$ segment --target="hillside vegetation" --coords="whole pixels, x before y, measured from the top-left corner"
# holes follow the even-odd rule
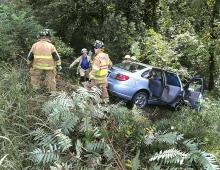
[[[0,3],[0,93],[0,169],[7,170],[36,170],[49,169],[53,170],[88,169],[100,170],[121,169],[143,170],[170,169],[202,169],[213,170],[220,169],[220,99],[220,60],[219,56],[220,42],[220,20],[219,11],[220,3],[216,0],[148,0],[103,1],[93,0],[82,1],[54,0],[5,0]],[[205,99],[202,105],[202,111],[198,113],[188,107],[184,107],[177,111],[155,106],[140,110],[135,107],[131,110],[127,109],[123,102],[107,105],[101,105],[99,95],[100,91],[95,88],[89,91],[77,85],[77,76],[65,68],[79,55],[81,48],[85,47],[89,49],[96,38],[104,41],[106,50],[114,63],[120,62],[125,54],[135,55],[139,61],[179,73],[184,81],[194,76],[202,76],[205,80]],[[63,60],[62,86],[57,93],[50,96],[35,93],[31,88],[26,57],[39,31],[44,28],[50,28],[53,34],[52,40]]]

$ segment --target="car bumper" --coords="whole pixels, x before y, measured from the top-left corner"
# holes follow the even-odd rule
[[[108,84],[108,88],[109,92],[125,100],[132,100],[133,92],[131,91],[131,87],[125,86],[127,85],[120,84],[116,84],[109,82]]]

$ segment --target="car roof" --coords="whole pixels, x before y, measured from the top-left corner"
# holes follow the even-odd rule
[[[143,70],[148,69],[146,70],[151,69],[152,69],[152,68],[161,70],[165,72],[173,74],[178,75],[178,74],[172,71],[166,70],[161,68],[146,64],[138,62],[129,62],[132,63],[146,67],[147,68],[141,69]]]
[[[144,66],[150,68],[148,67],[152,68],[156,68],[150,65],[138,62],[130,62],[133,63]]]

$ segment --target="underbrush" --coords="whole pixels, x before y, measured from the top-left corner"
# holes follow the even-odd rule
[[[192,111],[184,110],[174,113],[168,120],[159,120],[152,122],[137,108],[130,110],[117,104],[106,106],[100,105],[99,90],[95,88],[89,92],[83,88],[79,88],[75,91],[63,92],[59,92],[49,97],[41,96],[34,94],[29,86],[29,79],[26,72],[22,70],[18,70],[1,63],[0,102],[0,133],[1,131],[0,140],[1,145],[0,154],[0,169],[24,169],[39,170],[46,169],[59,170],[64,169],[68,170],[73,169],[131,169],[135,170],[140,169],[218,169],[219,167],[215,156],[205,151],[206,150],[214,153],[211,147],[217,146],[217,137],[212,139],[217,132],[211,129],[214,125],[218,115],[214,115],[210,118],[209,114],[204,111],[198,115]],[[196,128],[201,127],[201,130],[196,135]],[[195,121],[201,120],[200,127],[198,121],[195,126]],[[211,120],[213,125],[207,126]],[[202,128],[204,125],[208,129]]]
[[[186,138],[191,138],[195,139],[196,142],[200,143],[201,148],[205,149],[214,154],[220,159],[220,146],[218,145],[220,142],[220,101],[218,96],[213,96],[213,94],[207,93],[205,99],[202,104],[202,108],[200,113],[199,111],[199,113],[188,107],[185,107],[178,111],[172,112],[171,112],[161,119],[155,120],[154,123],[157,128],[162,129],[166,129],[170,127],[174,130],[176,130],[184,134]]]

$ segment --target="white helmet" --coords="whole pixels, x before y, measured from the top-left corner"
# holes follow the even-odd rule
[[[125,55],[124,59],[131,59],[130,55]]]
[[[81,51],[81,53],[87,53],[87,49],[85,48],[84,47]]]

